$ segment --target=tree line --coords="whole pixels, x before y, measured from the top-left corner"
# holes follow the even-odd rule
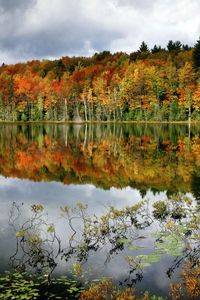
[[[12,65],[3,64],[0,68],[0,121],[74,121],[78,122],[85,121],[89,122],[96,121],[130,121],[135,120],[152,121],[173,121],[200,120],[200,39],[194,46],[182,45],[180,41],[169,41],[166,48],[156,45],[150,50],[144,41],[138,50],[129,54],[121,52],[112,54],[108,51],[96,53],[91,57],[63,57],[57,60],[33,60],[26,63],[19,63]]]

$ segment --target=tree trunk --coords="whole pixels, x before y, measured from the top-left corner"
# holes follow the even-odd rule
[[[86,124],[85,127],[84,138],[84,142],[83,147],[85,150],[85,148],[87,144],[87,134],[88,124]]]
[[[75,103],[76,107],[75,107],[74,122],[78,122],[76,123],[82,122],[82,120],[79,113],[78,101],[76,98]]]
[[[68,109],[67,100],[65,97],[64,102],[64,120],[67,121],[69,119],[68,114]]]
[[[191,119],[191,98],[189,96],[188,110],[189,110],[188,117],[188,121],[190,125]]]
[[[86,123],[88,121],[87,114],[87,105],[85,97],[84,96],[83,102],[84,100],[84,104],[85,118]]]

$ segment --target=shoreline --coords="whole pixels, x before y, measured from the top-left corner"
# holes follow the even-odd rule
[[[188,124],[189,125],[200,124],[200,120],[198,121],[199,120],[184,121],[149,121],[151,120],[145,121],[146,120],[138,121],[134,120],[128,121],[113,121],[115,120],[107,121],[78,121],[80,122],[74,121],[49,121],[51,120],[45,121],[44,120],[38,121],[1,121],[0,119],[0,124],[11,124],[16,125],[14,124],[20,125],[39,124],[73,124],[77,125],[94,124],[119,124],[162,124],[175,124],[184,125]]]

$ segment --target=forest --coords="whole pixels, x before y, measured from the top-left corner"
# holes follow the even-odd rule
[[[24,63],[9,65],[2,64],[0,68],[0,120],[12,122],[21,121],[65,121],[81,122],[118,121],[200,121],[200,39],[193,47],[169,40],[166,49],[156,45],[150,50],[144,41],[138,50],[129,54],[121,52],[112,54],[108,51],[96,53],[91,57],[70,57],[66,56],[56,60],[34,60]]]

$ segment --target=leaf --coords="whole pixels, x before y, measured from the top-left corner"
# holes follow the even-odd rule
[[[167,254],[171,256],[180,256],[184,253],[183,252],[176,250],[178,251],[175,250],[171,250],[173,251],[168,251]]]
[[[142,268],[146,267],[150,267],[152,265],[149,263],[143,262],[145,263],[140,263],[140,267]]]
[[[161,256],[157,254],[151,254],[149,255],[138,255],[136,258],[142,259],[142,262],[152,264],[150,263],[155,263],[160,261]]]
[[[138,246],[132,245],[128,247],[129,252],[130,251],[134,251],[145,248],[145,247]]]
[[[120,239],[118,239],[117,242],[119,243],[126,244],[131,243],[131,240],[124,238]]]
[[[24,237],[26,233],[25,230],[20,230],[16,232],[16,237]]]

